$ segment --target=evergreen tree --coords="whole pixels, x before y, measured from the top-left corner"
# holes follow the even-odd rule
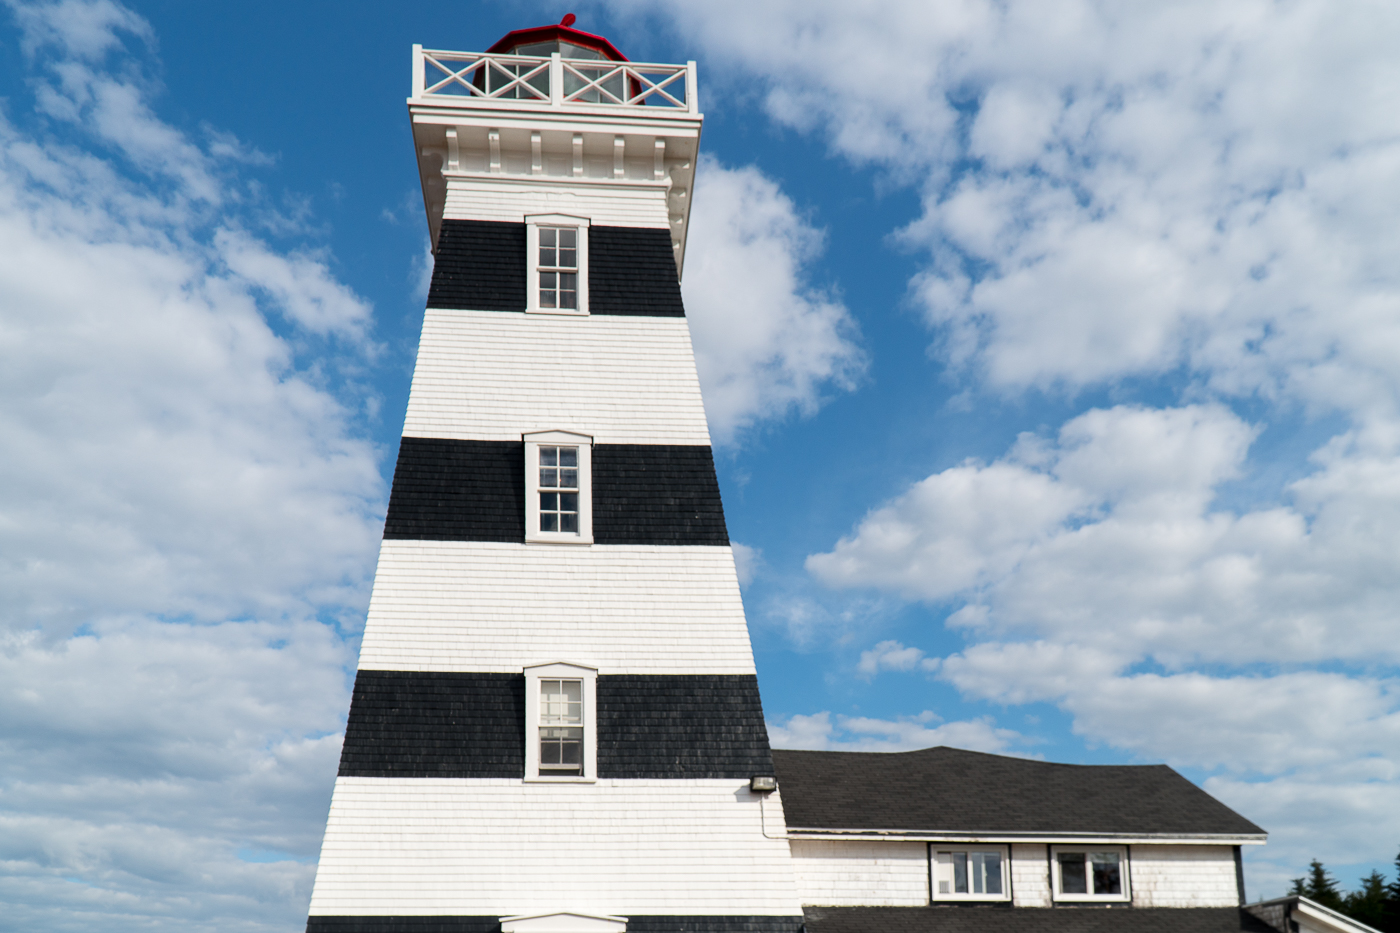
[[[1373,870],[1371,874],[1361,879],[1361,888],[1346,895],[1344,901],[1343,912],[1351,918],[1385,932],[1388,926],[1386,915],[1388,888],[1385,878],[1380,872]]]
[[[1400,933],[1400,853],[1395,859],[1396,871],[1395,880],[1386,886],[1380,922],[1374,925],[1384,933]]]
[[[1310,862],[1309,871],[1301,893],[1315,902],[1333,910],[1341,911],[1344,906],[1343,899],[1336,880],[1329,875],[1320,860],[1314,859]]]

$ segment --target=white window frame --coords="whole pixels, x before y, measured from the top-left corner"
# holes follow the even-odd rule
[[[1123,903],[1131,901],[1131,884],[1129,854],[1126,846],[1093,844],[1079,845],[1053,845],[1050,852],[1052,889],[1052,897],[1056,902]],[[1063,853],[1083,853],[1088,857],[1097,852],[1111,852],[1119,855],[1121,894],[1063,894],[1059,855]],[[1087,886],[1092,888],[1092,867],[1086,866]]]
[[[587,316],[589,312],[588,273],[589,218],[562,214],[525,215],[527,238],[527,312],[532,313],[572,316]],[[577,227],[579,232],[577,260],[578,276],[577,309],[544,308],[540,306],[539,252],[539,232],[541,227]]]
[[[528,544],[592,545],[593,541],[592,527],[591,458],[592,436],[572,432],[556,430],[523,434],[525,471],[525,539]],[[578,467],[579,533],[540,531],[540,519],[539,450],[541,446],[578,446]]]
[[[597,732],[596,691],[597,669],[567,662],[553,662],[525,667],[525,710],[526,732],[524,781],[542,783],[597,783]],[[540,769],[540,702],[541,680],[581,680],[583,705],[582,715],[584,732],[581,775],[552,774]]]
[[[1011,900],[1009,847],[1001,845],[973,844],[942,844],[934,843],[929,846],[930,893],[932,902],[961,901],[996,902]],[[940,856],[961,853],[969,855],[981,852],[994,852],[1000,856],[1000,894],[976,893],[971,892],[961,893],[952,890],[953,884],[951,857],[946,863],[940,860]],[[947,893],[940,891],[940,882],[946,880],[950,889]],[[943,863],[948,866],[946,879],[941,877]]]

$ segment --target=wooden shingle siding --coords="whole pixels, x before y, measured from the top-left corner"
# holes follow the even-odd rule
[[[813,905],[922,906],[929,902],[929,878],[928,845],[922,842],[792,840],[790,844],[799,895],[803,903]]]
[[[729,547],[612,546],[556,547],[480,542],[388,541],[382,543],[361,651],[359,669],[520,672],[527,665],[566,659],[612,673],[691,674],[751,674],[755,672],[732,555]]]
[[[341,758],[339,775],[365,777],[522,778],[524,773],[524,676],[496,673],[435,673],[361,670],[357,675]],[[598,776],[606,778],[705,779],[747,779],[755,774],[772,774],[771,758],[755,676],[750,675],[619,675],[598,677]]]
[[[773,768],[756,675],[600,675],[597,682],[599,776],[606,778],[741,778],[772,774]]]
[[[417,358],[404,430],[405,436],[516,441],[526,432],[561,429],[590,434],[598,444],[619,443],[710,445],[710,440],[686,319],[675,317],[592,316],[586,317],[429,309],[425,314],[422,341]]]
[[[498,916],[564,909],[593,914],[688,916],[795,916],[797,909],[779,794],[763,800],[747,791],[747,780],[601,780],[591,784],[541,784],[501,779],[420,779],[338,777],[336,783],[310,913],[323,916],[416,915]]]
[[[522,442],[405,437],[401,442],[383,535],[387,539],[457,541],[524,542],[524,459]],[[596,544],[729,545],[711,449],[707,446],[674,445],[595,445],[593,449],[593,531]]]
[[[449,220],[443,222],[426,306],[437,308],[466,308],[484,311],[524,311],[526,306],[526,229],[523,223]]]
[[[604,315],[685,316],[669,231],[643,228],[592,226],[589,231],[589,273],[590,313]]]
[[[1026,844],[1013,844],[1010,848],[1010,870],[1013,899],[1016,906],[1038,908],[1052,906],[1048,853],[1048,846],[1038,843]]]
[[[561,199],[558,192],[529,181],[515,183],[506,178],[496,178],[486,182],[468,178],[451,178],[448,184],[443,216],[448,220],[459,218],[520,222],[529,214],[562,213],[588,217],[596,224],[669,229],[666,189],[658,187],[630,190],[625,186],[601,186],[594,189],[574,189]]]
[[[524,542],[524,442],[480,441],[405,437],[401,441],[385,523],[384,538],[393,539]]]
[[[595,544],[714,545],[728,546],[729,540],[710,446],[596,444],[593,449],[593,531]]]
[[[525,736],[524,676],[499,673],[458,673],[359,671],[356,678],[338,773],[343,776],[384,777],[523,777]]]
[[[1130,853],[1132,900],[1136,907],[1222,907],[1238,905],[1239,899],[1232,846],[1226,845],[1133,845]]]
[[[306,933],[499,933],[500,923],[498,917],[435,916],[413,917],[347,917],[318,916],[310,918]],[[681,916],[633,915],[628,918],[627,933],[800,933],[803,918],[792,916]]]

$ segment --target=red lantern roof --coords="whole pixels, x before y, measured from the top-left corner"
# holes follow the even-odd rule
[[[575,18],[573,14],[567,14],[560,24],[536,27],[512,31],[492,45],[486,52],[506,54],[514,52],[523,46],[551,43],[564,43],[599,53],[602,57],[612,61],[627,62],[627,58],[619,51],[606,38],[571,28]],[[534,52],[522,52],[518,54],[537,54]]]

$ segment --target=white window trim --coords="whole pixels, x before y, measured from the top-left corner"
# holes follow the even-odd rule
[[[931,900],[935,902],[958,901],[996,902],[1011,900],[1010,883],[1010,855],[1008,846],[980,844],[936,844],[929,844],[929,875]],[[939,892],[939,854],[953,852],[997,852],[1000,856],[1001,888],[1003,893],[997,894],[975,893]]]
[[[1064,902],[1123,903],[1131,901],[1131,876],[1128,849],[1124,846],[1089,844],[1091,845],[1067,845],[1051,846],[1050,861],[1053,901]],[[1082,894],[1066,894],[1061,892],[1060,862],[1058,857],[1060,852],[1091,854],[1095,852],[1116,852],[1119,856],[1122,892],[1116,895]],[[1092,887],[1091,869],[1085,868],[1090,874],[1088,885]]]
[[[524,668],[526,737],[524,782],[547,783],[597,783],[597,740],[596,689],[597,669],[565,662],[553,662]],[[580,680],[582,684],[584,738],[582,760],[582,775],[556,775],[540,771],[539,719],[540,707],[540,681],[553,679]]]
[[[589,312],[588,276],[589,218],[562,214],[525,215],[527,238],[527,313],[533,313],[572,316],[587,316]],[[539,301],[539,230],[541,226],[571,226],[579,228],[578,247],[578,272],[577,309],[541,308]]]
[[[527,543],[539,544],[592,545],[591,448],[594,439],[588,435],[556,430],[524,434],[525,490],[525,539]],[[539,480],[539,449],[541,445],[577,446],[579,450],[579,483],[578,487],[579,505],[579,533],[540,531]]]

